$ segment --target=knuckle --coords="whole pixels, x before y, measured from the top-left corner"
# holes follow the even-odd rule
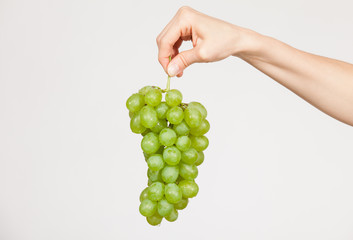
[[[180,15],[183,15],[189,12],[190,12],[191,8],[188,6],[183,6],[181,7],[180,7],[178,11]]]
[[[159,44],[160,47],[163,48],[171,48],[173,47],[173,43],[169,40],[165,39],[160,39]]]
[[[184,66],[184,67],[188,67],[190,65],[185,56],[183,53],[178,54],[180,55],[180,60]]]
[[[159,34],[156,38],[156,41],[157,45],[160,45],[160,38]]]
[[[208,62],[210,58],[210,55],[208,50],[203,48],[202,48],[198,50],[197,55],[198,53],[198,59],[199,57],[200,61],[204,62]]]

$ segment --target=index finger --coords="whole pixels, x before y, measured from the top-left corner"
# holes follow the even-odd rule
[[[168,24],[171,24],[166,26],[166,27],[157,38],[157,43],[159,52],[158,55],[158,59],[164,70],[167,72],[167,67],[169,63],[169,57],[172,56],[172,58],[175,54],[175,50],[174,45],[177,43],[181,36],[181,31],[175,25],[175,21],[174,23],[173,20]]]

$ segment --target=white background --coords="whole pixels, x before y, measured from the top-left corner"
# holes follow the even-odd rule
[[[126,99],[144,85],[166,86],[166,75],[158,63],[155,38],[182,5],[189,5],[202,12],[274,37],[303,50],[353,63],[352,4],[350,0],[322,1],[297,0],[293,1],[268,0],[244,1],[120,1],[64,0],[60,1],[34,0],[0,0],[0,240],[125,239],[287,239],[353,239],[353,128],[335,120],[316,109],[277,83],[238,59],[230,58],[221,62],[195,65],[186,70],[183,78],[172,80],[172,87],[182,91],[185,101],[200,101],[207,107],[211,126],[209,134],[210,146],[205,152],[205,163],[200,166],[197,181],[201,191],[174,223],[163,221],[160,227],[150,227],[138,211],[139,195],[147,183],[146,166],[140,147],[141,137],[130,132],[128,112],[125,106]]]

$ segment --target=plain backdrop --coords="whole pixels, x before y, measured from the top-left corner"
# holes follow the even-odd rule
[[[226,1],[180,1],[160,0],[156,1],[82,0],[40,1],[0,0],[0,240],[153,239],[240,239],[249,240],[334,239],[347,240],[353,238],[353,128],[335,120],[316,109],[277,83],[242,61],[233,57],[217,63],[197,64],[190,67],[181,79],[172,79],[171,86],[183,92],[185,102],[199,101],[207,107],[211,129],[208,135],[210,142],[196,180],[200,187],[199,193],[179,215],[179,219],[173,223],[163,221],[159,227],[150,227],[138,211],[140,193],[147,183],[147,167],[140,149],[141,136],[132,133],[129,128],[129,115],[124,103],[130,95],[146,85],[166,86],[166,75],[157,60],[156,37],[182,5],[188,5],[202,12],[279,39],[300,49],[353,63],[352,0],[322,1],[299,0],[293,1],[268,0]]]

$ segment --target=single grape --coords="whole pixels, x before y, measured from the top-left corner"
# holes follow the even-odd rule
[[[178,202],[182,199],[182,192],[180,188],[174,183],[170,183],[165,186],[165,197],[168,201],[169,202],[174,204]]]
[[[146,128],[142,125],[140,120],[140,116],[139,112],[136,112],[132,117],[130,121],[130,127],[131,131],[135,133],[140,134],[146,131]]]
[[[198,158],[198,152],[193,148],[191,147],[187,150],[182,152],[181,155],[181,161],[187,164],[194,164]]]
[[[149,180],[151,180],[151,182],[155,182],[157,181],[161,182],[162,181],[161,172],[159,171],[152,171],[152,170],[148,168],[147,173],[147,177],[148,175]]]
[[[181,158],[181,153],[175,146],[171,146],[164,149],[163,156],[164,161],[169,165],[176,165],[180,162]]]
[[[195,137],[197,136],[192,136],[191,139],[191,146],[197,150],[198,152],[203,151],[208,147],[209,143],[209,141],[207,137],[205,136]]]
[[[174,204],[174,208],[180,210],[185,209],[188,204],[189,201],[188,198],[182,198],[178,203]]]
[[[161,176],[163,181],[166,183],[174,183],[177,179],[179,175],[179,167],[178,165],[174,166],[172,166],[166,165],[161,172]]]
[[[145,95],[145,99],[144,99],[146,104],[153,107],[159,105],[161,102],[162,98],[162,94],[161,90],[157,89],[150,89]]]
[[[147,161],[148,167],[153,171],[157,171],[161,170],[164,166],[164,162],[161,154],[155,154],[151,156],[150,156]]]
[[[167,146],[171,146],[175,143],[177,139],[177,135],[174,130],[173,130],[169,128],[164,128],[159,134],[159,141],[162,145]]]
[[[191,145],[191,141],[189,137],[187,136],[179,136],[175,144],[177,148],[181,151],[185,151],[189,149]]]
[[[182,122],[178,124],[173,126],[174,131],[180,136],[185,136],[189,134],[190,130],[190,128],[185,121],[184,119]]]
[[[174,205],[173,204],[168,202],[164,197],[163,199],[159,201],[157,207],[157,211],[159,214],[159,215],[164,217],[170,215],[170,214],[174,208]]]
[[[161,200],[164,194],[165,188],[163,183],[159,182],[153,182],[148,188],[148,199],[150,199],[152,201],[157,201]]]
[[[149,106],[144,106],[140,111],[141,124],[147,128],[152,128],[156,125],[158,121],[157,114],[153,107]]]
[[[162,221],[163,217],[161,216],[157,213],[155,213],[155,214],[149,217],[146,217],[146,218],[147,221],[150,225],[155,226],[159,225]]]
[[[178,185],[182,192],[183,199],[184,198],[191,198],[196,196],[199,190],[199,188],[197,184],[192,180],[182,180]]]
[[[126,106],[130,112],[136,112],[140,110],[144,105],[145,104],[143,95],[139,94],[140,93],[135,93],[128,98],[126,102]]]
[[[204,159],[204,153],[202,152],[198,152],[198,157],[195,163],[193,163],[197,166],[201,165],[203,163]]]
[[[196,166],[194,165],[192,165],[181,163],[180,162],[179,171],[180,176],[186,180],[194,180],[198,175],[198,170]]]
[[[178,216],[178,211],[175,209],[173,209],[170,215],[166,216],[165,219],[170,222],[173,222],[177,220]]]
[[[166,117],[167,112],[169,109],[169,107],[166,102],[161,102],[160,104],[155,107],[155,111],[157,112],[157,117],[160,119],[165,119]]]
[[[195,128],[199,127],[202,121],[202,116],[200,112],[197,108],[191,108],[187,107],[184,112],[184,118],[186,122],[190,128]]]
[[[146,93],[152,89],[154,88],[151,86],[146,86],[144,87],[139,90],[139,94],[140,94],[144,96],[146,95]]]
[[[193,108],[195,108],[199,110],[201,114],[203,119],[207,117],[207,111],[206,109],[201,103],[197,102],[190,102],[188,105],[188,107]]]
[[[167,104],[172,107],[179,105],[182,101],[182,95],[180,91],[175,89],[174,89],[167,91],[165,98]]]
[[[159,133],[160,133],[161,130],[167,127],[167,121],[164,119],[158,119],[158,121],[156,125],[152,128],[151,127],[152,132]]]
[[[146,199],[148,198],[148,187],[147,187],[141,192],[140,197],[140,202],[141,202]]]
[[[201,136],[205,134],[209,131],[210,127],[210,125],[208,121],[209,120],[203,119],[199,127],[190,129],[190,133],[195,136]]]
[[[145,199],[140,203],[139,210],[141,214],[142,215],[146,217],[147,217],[151,216],[155,214],[157,210],[157,202],[152,201],[149,199]]]
[[[184,113],[182,109],[183,108],[177,107],[179,106],[175,106],[171,108],[170,108],[167,113],[167,119],[170,123],[175,124],[177,124],[181,123],[184,117]]]
[[[155,133],[151,132],[147,134],[143,137],[143,138],[141,142],[141,147],[144,152],[148,154],[152,154],[159,150],[160,146],[159,140],[158,139],[158,135]]]

